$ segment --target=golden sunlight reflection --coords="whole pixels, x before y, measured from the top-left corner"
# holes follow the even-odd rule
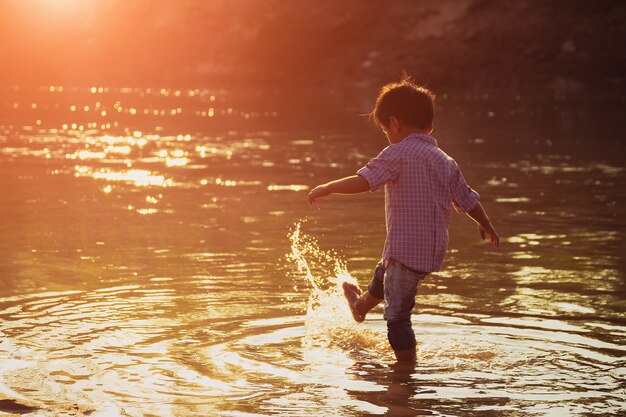
[[[103,160],[110,155],[129,155],[135,147],[139,149],[143,148],[147,143],[147,139],[136,136],[113,136],[106,135],[99,137],[87,137],[84,139],[85,145],[85,149],[78,150],[72,153],[66,153],[65,156],[68,159],[79,159],[83,160],[94,159],[98,159]]]
[[[157,204],[162,197],[162,194],[157,195],[159,196],[147,196],[146,198],[146,202],[153,204]]]
[[[167,151],[162,150],[158,155],[165,158],[165,162],[168,167],[183,166],[188,164],[189,160],[186,156],[186,152],[180,149],[176,149],[168,153]]]
[[[158,212],[158,209],[152,208],[138,208],[140,209],[135,209],[136,212],[142,215],[147,215],[154,214]],[[131,206],[129,206],[129,209],[133,210],[134,208]]]
[[[91,177],[98,180],[103,180],[117,182],[126,182],[141,187],[153,186],[166,187],[171,186],[174,184],[173,180],[162,175],[158,175],[149,170],[134,169],[123,171],[116,171],[106,168],[95,169],[87,166],[77,166],[75,168],[75,173],[76,177]]]
[[[215,184],[220,186],[229,187],[234,187],[237,185],[237,181],[233,180],[225,180],[221,178],[216,178],[215,180]]]
[[[268,192],[269,191],[296,191],[296,192],[308,190],[309,186],[305,185],[295,184],[284,185],[272,184],[267,187]]]

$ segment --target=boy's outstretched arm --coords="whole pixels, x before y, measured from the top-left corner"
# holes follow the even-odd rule
[[[470,217],[478,223],[478,230],[480,235],[483,240],[485,239],[486,235],[490,236],[491,243],[496,247],[500,246],[499,245],[499,237],[493,226],[490,221],[483,207],[479,201],[475,208],[466,213]]]
[[[309,194],[309,203],[312,204],[319,198],[325,197],[331,194],[355,194],[364,192],[370,190],[370,185],[364,178],[358,175],[355,175],[343,178],[320,185],[311,190]]]

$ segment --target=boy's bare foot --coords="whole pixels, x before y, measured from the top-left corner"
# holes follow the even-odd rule
[[[352,314],[355,321],[360,323],[364,321],[365,316],[359,312],[358,307],[358,303],[361,297],[362,291],[355,285],[351,283],[347,282],[343,282],[342,285],[343,290]]]

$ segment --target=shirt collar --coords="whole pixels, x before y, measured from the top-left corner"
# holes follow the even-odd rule
[[[427,134],[419,133],[412,133],[408,135],[406,139],[412,138],[416,139],[420,139],[430,143],[434,145],[434,146],[438,146],[436,139],[434,137]]]

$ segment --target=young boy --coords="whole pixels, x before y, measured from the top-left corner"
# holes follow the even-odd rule
[[[416,361],[416,342],[411,320],[418,283],[431,272],[440,270],[448,244],[448,229],[452,205],[457,211],[466,213],[477,222],[480,236],[484,240],[487,234],[495,247],[499,246],[499,236],[490,222],[479,200],[479,195],[468,186],[456,162],[439,148],[434,137],[430,136],[434,125],[434,95],[427,89],[416,85],[411,79],[405,78],[401,82],[387,84],[381,90],[371,116],[385,134],[390,144],[376,157],[371,160],[354,175],[317,186],[308,194],[311,205],[319,198],[334,194],[353,194],[376,190],[384,184],[387,235],[381,260],[365,293],[353,284],[344,283],[343,289],[355,320],[360,323],[374,306],[385,300],[384,317],[387,323],[388,338],[398,361]]]

